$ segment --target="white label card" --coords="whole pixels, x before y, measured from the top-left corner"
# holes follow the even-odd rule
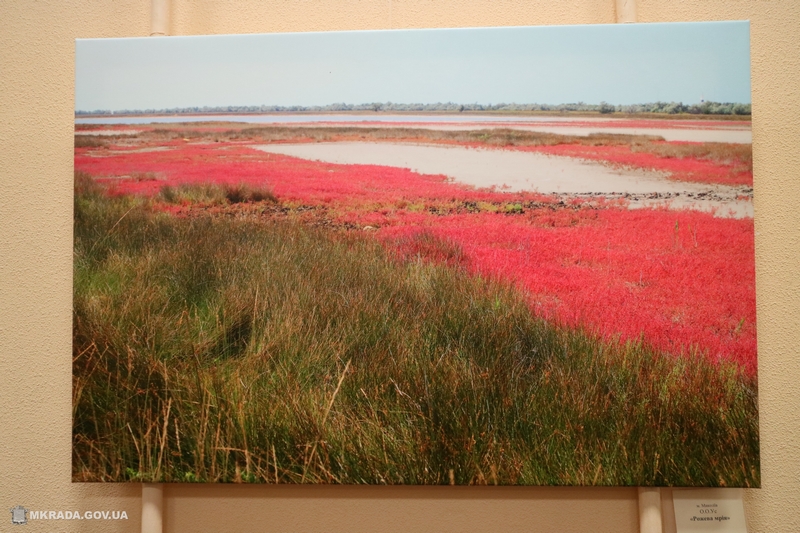
[[[677,533],[703,533],[708,532],[731,533],[747,533],[741,489],[673,489],[673,498]]]

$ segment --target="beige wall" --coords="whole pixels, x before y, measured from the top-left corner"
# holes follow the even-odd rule
[[[138,531],[140,486],[70,483],[71,385],[71,209],[74,54],[73,38],[147,36],[150,0],[3,0],[0,4],[0,532],[12,529],[8,509],[17,504],[36,509],[89,510],[127,510],[128,522],[70,522],[29,524],[24,531]],[[751,19],[759,357],[763,489],[747,491],[746,505],[751,531],[800,532],[800,241],[800,2],[787,0],[638,0],[639,21],[648,22]],[[166,488],[166,531],[506,531],[637,531],[636,489],[535,488],[293,487],[180,486]],[[173,0],[171,30],[173,35],[291,31],[478,26],[611,23],[615,20],[614,0],[283,0]]]

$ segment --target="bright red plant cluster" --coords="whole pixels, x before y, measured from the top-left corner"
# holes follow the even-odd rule
[[[532,306],[539,315],[558,320],[569,326],[582,326],[607,338],[618,336],[626,341],[642,338],[656,347],[674,353],[696,345],[711,357],[735,360],[754,372],[756,348],[753,227],[752,220],[717,219],[703,213],[686,211],[606,209],[552,210],[544,208],[519,216],[483,213],[429,218],[421,224],[396,223],[383,229],[381,235],[392,242],[419,231],[421,225],[433,235],[460,245],[472,271],[510,280],[529,293]]]
[[[338,222],[378,228],[376,235],[390,247],[406,246],[420,235],[432,235],[449,246],[441,260],[454,260],[472,272],[513,282],[527,294],[535,313],[573,327],[583,327],[605,337],[644,341],[673,354],[699,349],[712,359],[736,360],[748,373],[756,370],[754,235],[753,219],[722,219],[694,211],[633,210],[617,207],[597,209],[587,205],[560,205],[536,195],[477,190],[448,182],[444,176],[427,176],[391,167],[319,163],[268,153],[232,143],[189,144],[177,141],[144,149],[75,149],[75,167],[111,184],[112,192],[153,195],[163,186],[185,183],[247,184],[270,189],[285,205],[327,206]],[[625,152],[626,147],[578,147],[564,145],[546,148],[552,154],[571,155],[570,150],[597,149],[598,157],[653,155]]]
[[[156,194],[163,186],[187,183],[247,184],[253,186],[268,186],[282,201],[318,204],[375,205],[379,204],[404,205],[418,200],[503,202],[543,200],[543,196],[531,193],[513,195],[486,190],[477,190],[454,185],[444,176],[421,175],[401,168],[364,165],[340,165],[314,162],[277,154],[267,153],[241,145],[224,143],[187,144],[182,141],[172,141],[155,147],[98,151],[93,149],[77,148],[75,156],[75,168],[111,183],[113,191],[122,194]]]

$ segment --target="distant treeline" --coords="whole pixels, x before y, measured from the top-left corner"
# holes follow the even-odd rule
[[[382,103],[349,104],[339,103],[322,106],[276,106],[272,105],[250,106],[211,106],[156,109],[111,111],[107,110],[76,111],[76,115],[103,115],[202,114],[223,113],[227,114],[319,112],[595,112],[608,115],[616,112],[633,114],[640,113],[651,113],[674,114],[684,113],[702,115],[751,115],[751,104],[704,101],[700,103],[687,105],[680,102],[660,102],[626,105],[614,105],[603,102],[599,104],[573,103],[553,105],[547,104],[528,104],[504,103],[483,105],[479,104],[436,103],[432,104],[401,104],[388,102]]]

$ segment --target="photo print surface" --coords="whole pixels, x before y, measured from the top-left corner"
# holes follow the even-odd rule
[[[73,344],[73,481],[467,485],[760,486],[759,456],[749,36],[748,22],[384,31],[84,40],[76,41]]]

